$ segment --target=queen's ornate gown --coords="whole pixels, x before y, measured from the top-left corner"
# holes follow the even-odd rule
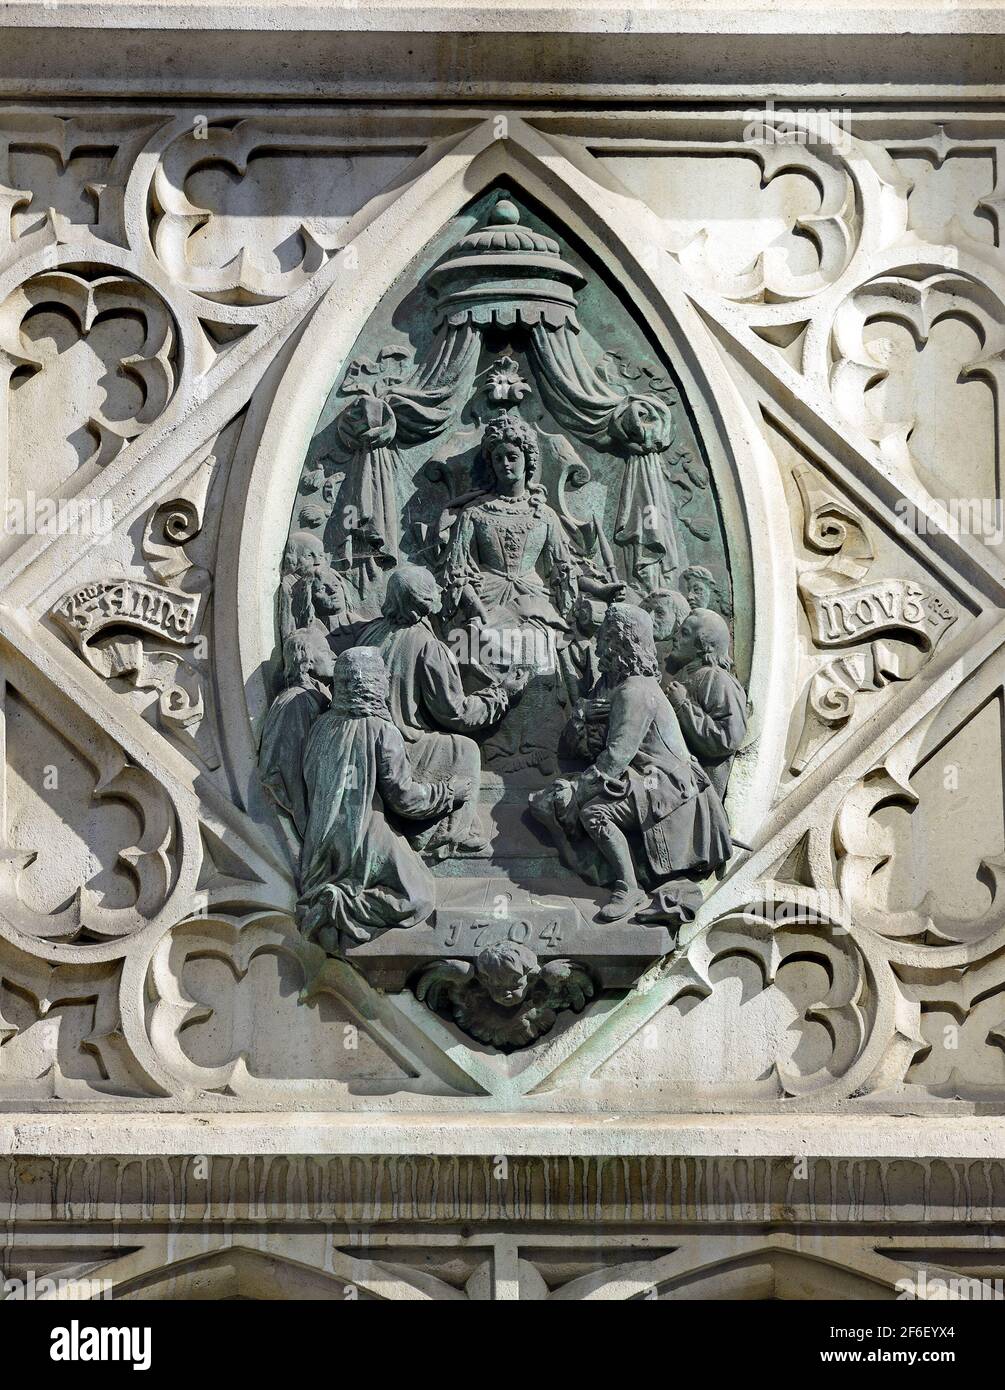
[[[456,516],[446,560],[445,588],[458,595],[465,584],[470,584],[487,611],[491,626],[518,630],[528,624],[553,630],[557,634],[569,633],[564,613],[575,599],[577,567],[567,543],[558,515],[545,502],[542,488],[532,488],[523,497],[513,498],[488,494],[465,505]]]
[[[560,726],[554,718],[567,699],[556,655],[571,639],[566,616],[576,599],[579,566],[569,547],[558,515],[545,503],[543,488],[533,487],[517,499],[487,493],[467,503],[456,514],[448,541],[443,578],[448,607],[457,604],[466,585],[476,594],[486,614],[487,627],[473,627],[471,650],[479,664],[494,676],[513,666],[530,666],[534,672],[521,703],[507,715],[500,728],[485,745],[485,756],[503,769],[546,763],[554,758]],[[468,616],[458,611],[459,624]]]

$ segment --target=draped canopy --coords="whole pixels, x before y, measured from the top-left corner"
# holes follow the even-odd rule
[[[429,290],[439,303],[440,327],[429,353],[406,379],[357,393],[338,418],[338,434],[352,454],[339,497],[346,560],[368,566],[394,564],[400,538],[396,478],[403,449],[433,442],[455,427],[474,387],[484,331],[490,326],[519,327],[526,336],[526,357],[542,399],[559,425],[577,439],[625,461],[613,539],[626,551],[628,575],[643,593],[668,585],[683,563],[675,528],[675,506],[664,456],[674,443],[675,427],[670,403],[655,394],[611,387],[589,362],[580,343],[574,291],[584,277],[562,258],[555,240],[520,225],[517,207],[504,197],[493,208],[494,221],[463,238],[453,253],[429,273]]]

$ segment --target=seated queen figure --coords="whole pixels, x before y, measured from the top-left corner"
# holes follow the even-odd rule
[[[504,415],[488,422],[471,478],[476,491],[457,506],[448,536],[442,578],[446,613],[453,616],[455,629],[470,625],[469,661],[492,679],[515,667],[534,674],[534,683],[519,713],[508,718],[484,749],[488,758],[508,758],[513,766],[553,757],[560,732],[540,725],[540,709],[558,710],[559,664],[555,654],[570,644],[573,635],[568,621],[580,592],[607,601],[620,597],[624,586],[591,576],[570,549],[558,514],[547,504],[545,490],[539,483],[540,453],[535,428],[515,415]]]
[[[450,534],[444,570],[444,589],[448,605],[464,617],[501,632],[515,634],[529,627],[551,631],[559,646],[569,641],[568,616],[580,591],[608,601],[619,596],[624,586],[604,582],[584,573],[570,550],[558,515],[546,502],[544,488],[538,483],[539,449],[535,428],[516,416],[506,415],[488,422],[472,477],[476,492],[458,509]]]

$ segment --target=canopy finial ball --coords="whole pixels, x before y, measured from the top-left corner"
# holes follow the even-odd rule
[[[495,205],[493,209],[493,216],[496,223],[513,224],[519,222],[520,215],[518,207],[509,199],[503,196]]]

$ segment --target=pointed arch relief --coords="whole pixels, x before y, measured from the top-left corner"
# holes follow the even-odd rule
[[[786,619],[754,626],[760,593],[772,609],[790,544],[738,398],[694,311],[639,263],[608,219],[624,216],[623,198],[600,186],[589,201],[527,149],[508,161],[495,142],[469,164],[463,179],[432,166],[347,249],[359,273],[336,284],[292,353],[266,422],[246,504],[238,576],[241,658],[252,732],[237,760],[258,749],[258,779],[245,767],[248,787],[264,789],[300,858],[298,920],[308,941],[355,964],[382,990],[410,990],[466,1039],[505,1053],[569,1026],[607,990],[625,988],[672,946],[739,850],[733,843],[766,813],[780,738],[765,719],[768,669],[777,687],[790,663],[777,659]]]

